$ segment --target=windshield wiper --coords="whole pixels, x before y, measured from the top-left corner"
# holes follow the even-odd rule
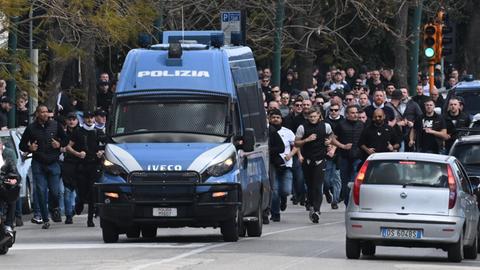
[[[424,183],[412,182],[410,183],[404,183],[403,185],[404,187],[409,186],[415,186],[430,187],[440,187],[437,185]]]

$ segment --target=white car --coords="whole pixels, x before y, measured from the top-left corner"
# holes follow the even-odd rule
[[[477,189],[473,190],[466,172],[462,165],[455,157],[443,155],[416,153],[380,153],[371,155],[363,165],[356,178],[351,195],[351,199],[346,211],[346,256],[351,259],[358,259],[361,253],[368,256],[375,255],[375,246],[425,247],[440,248],[448,252],[448,259],[453,262],[460,262],[463,258],[476,260],[479,249],[478,243],[479,215],[475,193]]]
[[[17,128],[15,129],[11,129],[7,131],[0,131],[0,139],[3,143],[5,147],[14,151],[16,156],[17,169],[21,177],[21,182],[20,197],[22,200],[22,213],[30,213],[32,210],[32,193],[33,189],[32,182],[31,159],[31,155],[25,155],[20,151],[19,146],[20,141],[25,128]]]

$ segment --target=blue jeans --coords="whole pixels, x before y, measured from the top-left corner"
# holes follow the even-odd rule
[[[345,205],[348,205],[350,190],[348,187],[348,183],[353,182],[357,172],[358,166],[361,164],[362,160],[358,159],[352,159],[341,157],[340,158],[340,174],[342,182],[342,186],[341,195],[343,197]]]
[[[306,192],[305,181],[302,166],[296,154],[293,158],[293,165],[292,169],[293,177],[293,184],[292,186],[293,190],[293,194],[297,201],[300,202],[304,202],[305,200]]]
[[[281,200],[286,200],[286,197],[291,194],[292,185],[293,177],[292,170],[289,168],[285,169],[274,169],[274,175],[273,189],[271,209],[271,213],[272,217],[280,217],[280,206]]]
[[[61,213],[65,215],[66,216],[73,216],[73,210],[75,199],[75,191],[70,189],[67,187],[65,187],[62,180],[60,180],[59,189],[60,192],[59,197],[59,206]]]
[[[32,172],[37,191],[38,200],[41,214],[44,222],[49,222],[49,212],[48,199],[51,195],[51,203],[50,207],[52,210],[58,208],[59,204],[59,196],[60,174],[60,166],[58,162],[55,162],[49,165],[44,165],[35,160],[32,160]]]
[[[337,169],[336,162],[333,160],[327,160],[326,163],[325,180],[325,184],[328,189],[333,191],[332,200],[332,204],[338,204],[340,197],[341,187],[340,170]]]

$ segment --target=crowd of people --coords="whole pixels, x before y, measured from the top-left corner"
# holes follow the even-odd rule
[[[415,89],[416,95],[410,98],[407,86],[396,79],[393,70],[384,68],[368,71],[364,69],[359,73],[352,66],[344,70],[333,67],[322,77],[317,68],[313,74],[312,85],[307,89],[299,89],[298,73],[290,68],[279,86],[271,83],[272,71],[268,68],[258,71],[269,123],[270,147],[278,150],[270,152],[273,186],[273,197],[270,220],[276,222],[280,221],[280,212],[286,209],[287,198],[291,193],[293,204],[305,205],[311,221],[318,224],[320,216],[320,208],[324,194],[332,209],[338,209],[338,204],[343,201],[347,206],[349,192],[348,183],[353,181],[356,174],[364,160],[373,153],[386,152],[409,151],[442,154],[447,154],[453,143],[458,137],[458,129],[468,127],[471,118],[463,112],[464,99],[458,96],[453,96],[446,102],[438,90],[442,76],[435,75],[435,86],[430,90],[427,77],[419,74],[419,83]],[[447,90],[459,82],[459,71],[452,68],[444,82]]]
[[[265,108],[268,112],[272,190],[271,221],[280,222],[280,213],[286,209],[288,196],[292,195],[293,204],[304,205],[312,222],[319,223],[323,195],[334,210],[342,202],[348,205],[349,183],[353,181],[357,171],[365,159],[373,153],[400,151],[416,151],[430,153],[447,153],[458,135],[456,128],[469,126],[469,118],[463,111],[463,99],[454,96],[446,102],[436,87],[429,89],[426,76],[420,76],[415,96],[410,97],[407,87],[397,81],[391,69],[364,71],[358,74],[354,68],[343,70],[334,67],[322,76],[318,70],[314,72],[311,88],[299,90],[298,75],[293,69],[288,70],[281,85],[272,85],[270,68],[259,71],[261,88],[264,95]],[[105,142],[105,126],[115,89],[107,73],[102,73],[99,78],[96,111],[83,111],[83,105],[67,91],[59,91],[54,111],[42,104],[36,107],[33,122],[29,124],[28,95],[22,92],[16,100],[16,127],[26,126],[19,147],[26,154],[32,154],[33,194],[33,223],[40,224],[43,229],[50,229],[50,220],[72,225],[74,216],[81,213],[88,204],[87,227],[94,227],[94,208],[93,185],[101,176]],[[19,177],[15,167],[14,155],[8,155],[10,150],[3,147],[0,141],[0,150],[2,154],[0,175],[8,175],[0,189],[0,197],[10,195],[8,203],[3,209],[5,231],[11,231],[12,226],[23,226],[21,200],[12,200],[11,194],[18,198]],[[8,127],[7,114],[14,106],[14,101],[6,97],[6,82],[0,79],[0,128],[5,131]],[[445,83],[448,89],[459,82],[458,71],[453,69]],[[446,108],[441,114],[435,112],[437,107]]]
[[[30,222],[42,225],[41,229],[50,229],[50,220],[58,223],[64,220],[65,224],[73,224],[73,217],[82,213],[84,209],[84,204],[88,205],[87,226],[94,227],[94,202],[93,185],[101,177],[104,148],[106,142],[105,127],[114,91],[108,73],[102,73],[99,78],[97,98],[97,106],[95,111],[84,110],[82,104],[68,91],[60,91],[57,97],[55,109],[51,110],[45,104],[39,104],[32,115],[34,120],[29,124],[29,115],[27,107],[28,97],[22,94],[16,99],[16,127],[25,127],[19,145],[19,149],[26,157],[31,154],[32,159],[31,164],[33,191],[33,216]],[[14,170],[9,170],[6,174],[10,175],[0,187],[0,200],[8,203],[0,207],[0,211],[3,221],[5,232],[11,232],[14,226],[23,226],[22,213],[22,201],[18,198],[20,181],[16,165],[16,156],[7,154],[16,150],[6,148],[0,143],[0,150],[2,154],[0,176],[5,168],[12,168],[7,164],[13,164]],[[0,80],[0,126],[3,131],[8,129],[8,113],[13,107],[13,101],[5,96],[5,81]]]

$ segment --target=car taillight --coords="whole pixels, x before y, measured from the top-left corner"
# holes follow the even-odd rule
[[[447,171],[448,178],[449,194],[449,209],[451,209],[455,206],[457,193],[456,190],[456,183],[455,178],[452,171],[451,167],[448,164]]]
[[[369,161],[365,161],[357,175],[355,179],[353,193],[354,204],[359,205],[360,195],[360,186],[364,180],[365,176],[368,166]]]

